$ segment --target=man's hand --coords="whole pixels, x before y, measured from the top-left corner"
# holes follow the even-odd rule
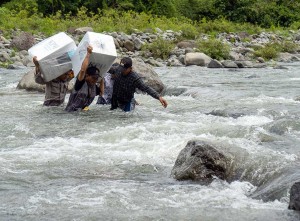
[[[167,101],[162,97],[159,97],[159,100],[163,107],[166,108],[168,105]]]
[[[37,56],[34,56],[33,58],[33,62],[36,67],[39,67],[39,62],[38,64]]]
[[[90,54],[92,53],[93,47],[89,45],[87,48],[87,53]]]

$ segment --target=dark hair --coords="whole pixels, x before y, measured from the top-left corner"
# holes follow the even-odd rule
[[[121,64],[123,64],[124,68],[127,68],[125,69],[132,67],[132,59],[129,57],[125,57],[121,59]]]
[[[99,76],[99,69],[98,68],[94,66],[91,66],[87,68],[86,73],[87,75],[92,76]]]

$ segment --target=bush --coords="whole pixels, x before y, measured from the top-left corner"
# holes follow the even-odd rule
[[[197,43],[198,49],[202,52],[214,59],[220,60],[229,58],[230,46],[225,43],[224,43],[219,40],[215,39],[210,39],[208,40],[198,40]]]
[[[168,41],[161,38],[159,38],[154,42],[150,44],[147,44],[142,47],[142,51],[150,51],[152,54],[154,58],[160,58],[165,60],[166,59],[169,57],[171,51],[174,49],[175,45],[173,42]]]
[[[281,52],[281,48],[280,44],[276,43],[269,43],[265,45],[266,46],[259,49],[257,49],[254,53],[254,55],[257,57],[262,57],[267,60],[269,60],[274,59],[278,57],[280,50]]]
[[[284,52],[293,53],[298,51],[299,49],[299,45],[293,42],[289,41],[283,41],[281,44],[281,51]]]

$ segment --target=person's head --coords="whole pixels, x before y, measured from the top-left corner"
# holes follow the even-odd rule
[[[66,72],[62,75],[58,77],[59,80],[64,81],[70,80],[74,78],[74,74],[73,70],[70,70]]]
[[[90,67],[88,67],[86,71],[86,74],[85,79],[87,82],[87,83],[91,85],[96,84],[100,76],[99,71],[100,70],[96,67],[92,66]]]
[[[132,59],[129,57],[125,57],[121,59],[120,64],[121,65],[123,66],[124,70],[123,69],[122,74],[126,75],[132,71]]]

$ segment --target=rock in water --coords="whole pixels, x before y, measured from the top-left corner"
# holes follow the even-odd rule
[[[296,182],[296,184],[295,182],[291,188],[290,193],[290,200],[288,209],[300,211],[300,182]]]
[[[180,180],[189,180],[200,181],[206,183],[210,183],[215,176],[221,179],[226,180],[227,176],[232,160],[216,149],[213,144],[211,144],[205,141],[193,140],[189,141],[185,148],[180,152],[178,157],[172,170],[171,174],[175,179]]]

